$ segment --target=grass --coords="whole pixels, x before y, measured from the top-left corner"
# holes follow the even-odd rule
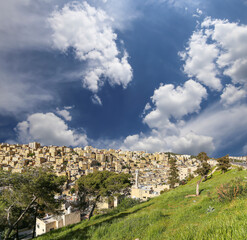
[[[90,221],[83,221],[77,225],[73,225],[53,231],[38,238],[39,240],[52,239],[60,240],[64,239],[74,240],[78,239],[123,240],[133,240],[137,238],[141,240],[156,240],[163,239],[170,240],[174,239],[183,240],[203,240],[207,239],[218,240],[228,239],[245,240],[247,235],[247,209],[246,207],[247,199],[244,197],[237,198],[230,202],[220,202],[217,198],[216,187],[224,183],[226,183],[237,177],[243,177],[247,176],[246,171],[239,171],[233,169],[225,173],[215,172],[212,178],[200,184],[201,194],[199,197],[195,197],[185,198],[185,195],[194,194],[197,178],[185,185],[177,188],[147,202],[139,204],[131,208],[119,213],[110,213],[103,215],[94,216]],[[208,212],[210,208],[214,210]]]

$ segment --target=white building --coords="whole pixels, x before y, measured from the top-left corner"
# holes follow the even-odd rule
[[[69,208],[67,212],[66,210],[66,213],[60,216],[52,216],[54,215],[48,216],[42,219],[36,218],[36,236],[38,236],[48,232],[52,230],[67,226],[71,224],[79,223],[81,221],[80,212],[80,211],[71,212],[71,208]]]
[[[40,143],[34,142],[30,143],[29,142],[29,147],[33,149],[38,149],[40,147]]]

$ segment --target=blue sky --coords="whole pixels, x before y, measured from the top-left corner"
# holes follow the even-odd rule
[[[162,151],[172,151],[177,153],[194,154],[205,151],[211,156],[218,157],[226,154],[235,155],[247,155],[247,149],[247,27],[247,0],[211,0],[207,1],[197,0],[99,0],[83,1],[49,0],[11,0],[0,2],[0,142],[21,143],[37,141],[45,145],[56,145],[79,146],[92,145],[99,148],[118,148],[132,150],[145,150],[149,152]]]

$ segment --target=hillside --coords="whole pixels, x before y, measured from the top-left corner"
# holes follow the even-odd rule
[[[70,239],[94,239],[107,240],[112,239],[133,240],[137,238],[141,240],[170,239],[193,239],[197,240],[204,239],[235,239],[237,240],[246,239],[247,233],[247,209],[246,207],[247,201],[246,197],[240,197],[235,199],[230,202],[220,202],[217,196],[216,187],[224,183],[229,182],[237,177],[247,177],[246,171],[238,171],[234,169],[226,173],[215,172],[213,177],[200,185],[201,193],[200,197],[195,197],[185,198],[186,195],[195,193],[195,187],[197,179],[194,179],[185,185],[181,186],[147,202],[138,205],[123,212],[115,214],[110,214],[94,216],[90,221],[84,221],[76,225],[59,229],[37,238],[38,240],[53,239]]]

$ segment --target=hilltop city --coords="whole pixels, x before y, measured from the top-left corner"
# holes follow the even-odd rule
[[[28,144],[8,144],[4,143],[0,144],[0,166],[2,170],[21,173],[25,167],[51,167],[58,176],[67,176],[68,182],[70,183],[68,187],[71,188],[74,186],[76,180],[82,176],[97,171],[101,171],[105,170],[120,173],[120,172],[129,173],[135,176],[138,169],[138,178],[139,186],[150,186],[157,189],[158,193],[165,188],[170,188],[167,183],[169,166],[168,163],[170,156],[176,157],[180,181],[185,179],[191,174],[192,176],[200,165],[200,162],[195,156],[170,153],[157,152],[155,153],[148,153],[144,151],[127,151],[108,149],[110,150],[93,148],[92,146],[87,146],[83,148],[78,147],[73,148],[62,146],[41,146],[41,143],[33,142]],[[240,161],[246,161],[246,157],[230,157],[228,158]],[[211,158],[208,162],[212,166],[216,165],[217,161]],[[69,189],[66,189],[64,193],[69,193]]]

